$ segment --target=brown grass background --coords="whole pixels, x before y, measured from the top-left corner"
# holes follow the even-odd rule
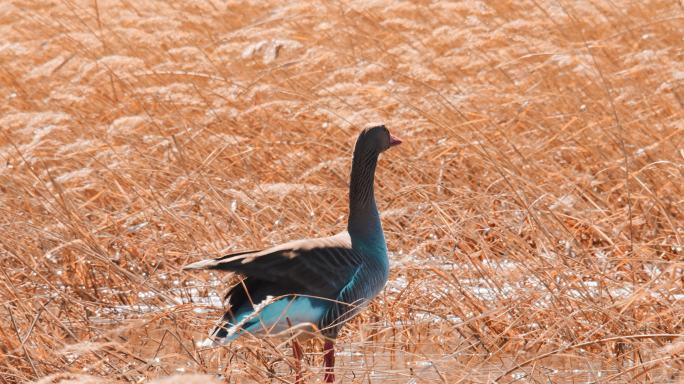
[[[183,373],[218,374],[230,382],[293,382],[291,350],[268,342],[245,338],[222,349],[196,347],[222,311],[215,303],[233,279],[229,275],[179,271],[184,264],[228,250],[260,247],[291,239],[332,234],[345,226],[347,182],[351,149],[359,128],[382,122],[405,143],[381,157],[376,189],[392,260],[390,283],[378,299],[348,326],[338,342],[338,381],[350,383],[507,382],[670,382],[682,380],[684,289],[684,7],[677,1],[607,1],[401,2],[383,1],[321,2],[64,0],[1,2],[0,9],[0,372],[1,382],[191,382]],[[309,343],[306,370],[308,382],[322,381],[320,343]]]

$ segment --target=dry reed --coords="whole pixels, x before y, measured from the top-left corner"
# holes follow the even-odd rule
[[[684,201],[684,8],[677,2],[544,1],[411,3],[380,1],[278,3],[209,0],[204,2],[9,1],[0,5],[0,298],[0,381],[4,382],[174,382],[179,373],[219,374],[231,382],[293,382],[289,349],[248,338],[221,349],[197,347],[221,312],[218,299],[233,278],[223,274],[181,273],[181,265],[228,250],[259,247],[299,237],[330,235],[344,227],[351,146],[359,128],[382,121],[406,143],[382,156],[376,189],[392,258],[392,274],[386,290],[364,313],[348,325],[339,342],[338,375],[344,382],[664,382],[682,380]],[[322,380],[320,346],[312,343],[305,370],[309,381]]]

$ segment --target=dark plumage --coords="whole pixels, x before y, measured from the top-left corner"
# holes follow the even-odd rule
[[[354,315],[382,290],[387,280],[389,269],[387,250],[373,189],[375,169],[380,154],[392,146],[400,144],[400,140],[392,136],[384,125],[365,129],[361,132],[355,146],[352,165],[349,198],[349,217],[347,230],[330,237],[293,241],[263,250],[240,252],[191,264],[184,269],[209,269],[236,272],[245,278],[227,293],[229,309],[210,336],[218,342],[229,342],[245,332],[259,335],[280,333],[295,327],[308,334],[317,334],[326,338],[326,381],[333,381],[332,368],[334,354],[332,342],[345,322]]]

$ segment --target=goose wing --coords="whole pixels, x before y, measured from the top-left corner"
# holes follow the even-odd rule
[[[299,240],[290,242],[259,251],[252,251],[229,254],[218,258],[205,260],[188,265],[183,269],[202,269],[230,271],[242,274],[247,277],[275,284],[292,293],[300,293],[329,298],[335,298],[339,292],[352,278],[363,262],[362,254],[352,249],[350,236],[346,231],[334,236],[323,238]]]

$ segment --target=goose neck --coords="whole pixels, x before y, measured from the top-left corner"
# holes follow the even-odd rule
[[[362,154],[355,153],[352,166],[349,194],[349,217],[348,228],[350,235],[364,236],[373,235],[382,232],[379,216],[374,195],[374,176],[378,158],[378,153]]]

